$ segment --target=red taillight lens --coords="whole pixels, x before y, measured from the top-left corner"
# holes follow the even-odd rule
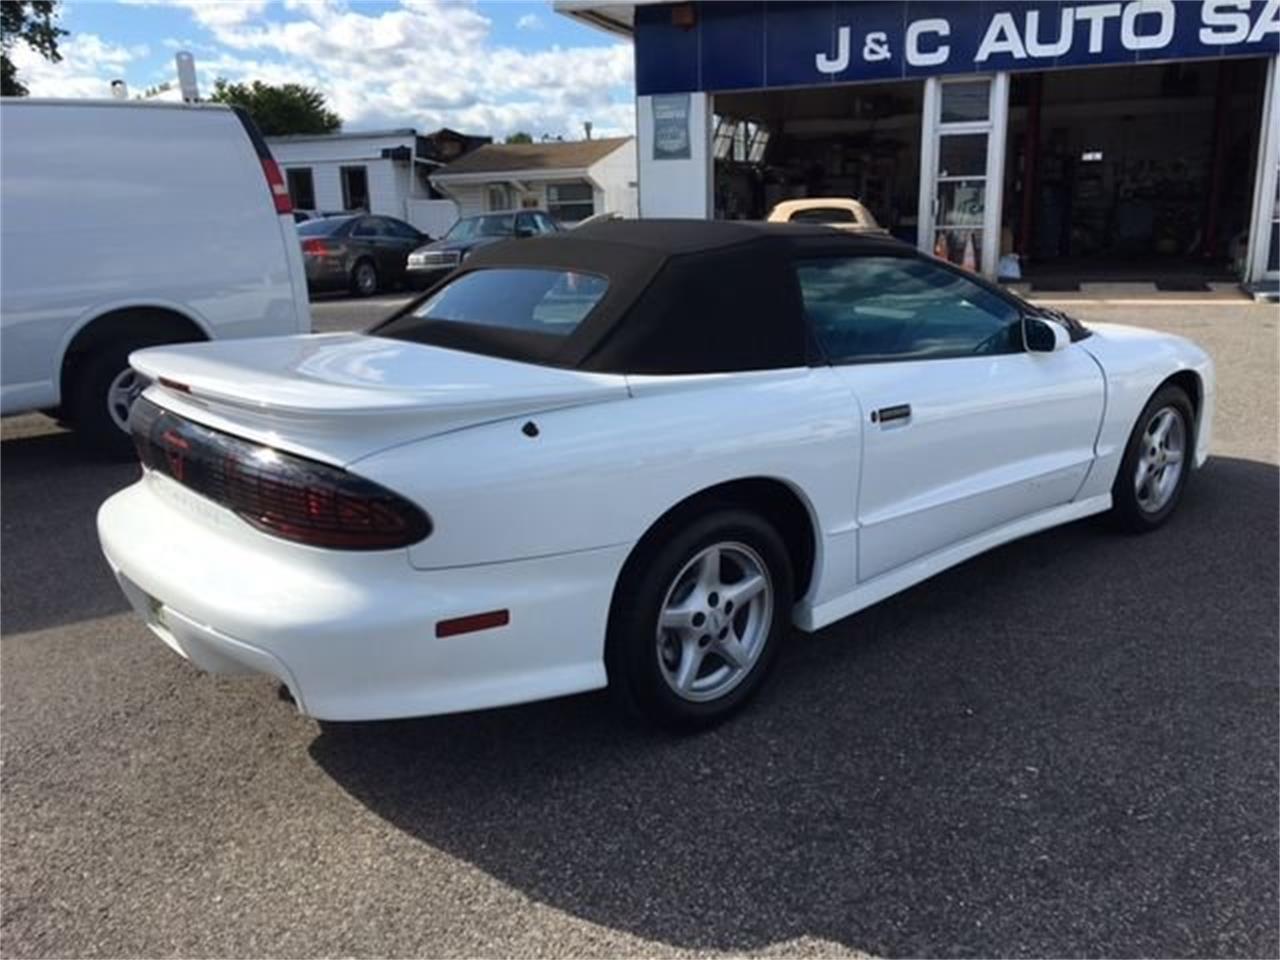
[[[417,506],[377,484],[335,467],[289,454],[201,426],[139,398],[131,409],[131,427],[142,464],[165,475],[231,510],[257,528],[282,538],[318,547],[353,550],[381,550],[407,546],[428,537],[432,528],[429,517]]]
[[[277,214],[291,214],[293,210],[291,199],[288,189],[277,163],[270,156],[262,158],[263,171],[273,198]]]
[[[327,240],[316,238],[307,238],[302,241],[301,247],[304,255],[324,255],[328,253],[330,249],[330,245]]]

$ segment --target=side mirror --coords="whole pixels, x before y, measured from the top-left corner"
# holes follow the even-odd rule
[[[1023,316],[1023,329],[1024,347],[1029,352],[1041,352],[1048,353],[1060,351],[1070,345],[1070,333],[1061,323],[1041,317]]]

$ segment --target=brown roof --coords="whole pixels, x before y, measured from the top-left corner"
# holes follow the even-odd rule
[[[486,144],[434,172],[434,177],[456,174],[497,173],[532,170],[583,169],[598,161],[629,141],[631,137],[619,137],[567,142],[552,141],[528,144]]]

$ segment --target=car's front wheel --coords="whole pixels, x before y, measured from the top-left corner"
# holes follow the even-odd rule
[[[755,693],[768,672],[790,619],[794,578],[785,545],[773,527],[754,514],[736,509],[718,510],[641,548],[626,565],[616,591],[606,651],[610,687],[631,712],[670,728],[697,729],[721,721],[742,706]]]
[[[1170,384],[1157,391],[1145,407],[1134,428],[1112,490],[1113,516],[1122,528],[1136,532],[1152,531],[1168,520],[1180,500],[1191,469],[1195,442],[1194,411],[1187,394],[1178,386]]]

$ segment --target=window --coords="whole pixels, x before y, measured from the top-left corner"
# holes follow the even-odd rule
[[[515,227],[516,236],[534,236],[539,232],[532,215],[526,213],[522,213],[517,216]]]
[[[487,210],[492,211],[503,211],[510,210],[514,206],[510,188],[504,184],[490,184],[487,188]]]
[[[304,210],[312,210],[316,208],[313,176],[311,168],[288,168],[286,174],[288,191],[294,208]]]
[[[335,216],[312,219],[300,224],[297,229],[300,236],[329,236],[335,234],[349,223],[353,218],[345,216]]]
[[[712,144],[713,158],[719,160],[730,160],[746,163],[762,163],[770,138],[770,132],[758,123],[724,117],[717,117]]]
[[[826,224],[835,223],[856,223],[857,221],[852,210],[844,207],[810,207],[795,211],[789,218],[789,222]]]
[[[595,213],[594,202],[594,190],[590,183],[579,181],[576,182],[547,184],[547,206],[550,213],[559,221],[572,223],[590,217]]]
[[[545,214],[540,212],[532,215],[541,233],[552,233],[557,232],[559,228],[553,220]]]
[[[364,217],[352,228],[352,236],[366,238],[371,238],[384,235],[384,231],[379,219],[374,217]]]
[[[976,81],[947,82],[942,86],[941,105],[941,121],[945,123],[985,121],[989,118],[990,81],[985,79]]]
[[[367,171],[365,166],[342,166],[340,170],[340,176],[344,209],[349,210],[368,210],[369,206]]]
[[[1020,313],[1010,302],[958,273],[914,257],[865,257],[811,259],[799,261],[796,268],[805,309],[816,337],[831,362],[943,358],[1022,351]]]
[[[418,308],[411,316],[422,320],[454,322],[510,329],[514,331],[566,336],[572,333],[605,293],[608,281],[597,275],[550,269],[494,268],[467,273],[448,284]],[[397,324],[396,336],[412,340],[410,325]]]
[[[419,231],[411,225],[403,221],[385,216],[382,220],[385,230],[388,235],[404,239],[418,239],[422,236]]]

